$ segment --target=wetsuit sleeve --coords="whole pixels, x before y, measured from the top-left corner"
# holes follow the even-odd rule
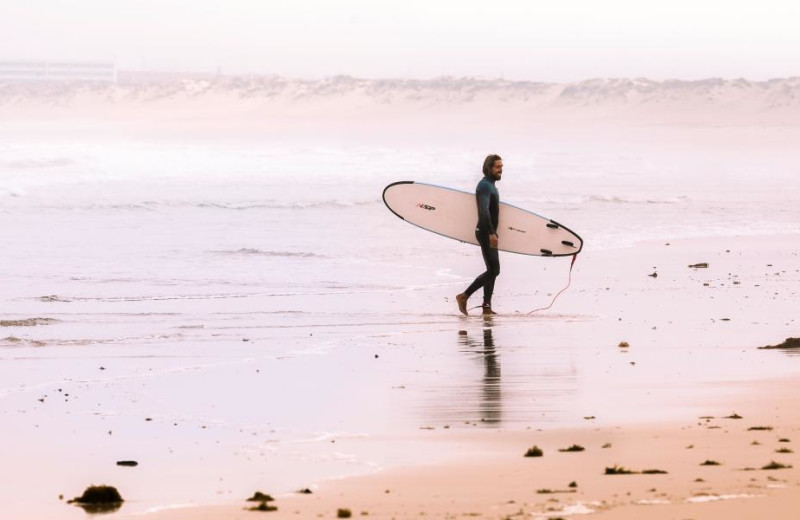
[[[489,189],[481,183],[476,190],[476,195],[478,206],[479,219],[478,226],[481,231],[488,232],[489,235],[496,234],[496,232],[492,222],[490,207],[491,194]]]

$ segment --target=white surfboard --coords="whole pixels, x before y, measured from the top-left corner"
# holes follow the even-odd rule
[[[475,194],[459,190],[413,181],[403,181],[389,184],[383,191],[383,200],[389,210],[405,221],[424,229],[463,242],[477,245],[475,230],[478,219],[477,204]],[[498,250],[528,255],[547,256],[565,256],[578,255],[584,243],[578,235],[558,222],[517,207],[501,202],[499,207]]]

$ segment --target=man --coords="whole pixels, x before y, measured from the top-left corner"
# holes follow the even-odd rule
[[[486,156],[483,166],[483,177],[476,187],[476,196],[478,215],[478,221],[475,233],[487,270],[476,278],[464,293],[458,294],[456,298],[460,312],[467,316],[467,300],[475,292],[483,286],[483,294],[482,315],[494,315],[491,304],[495,281],[500,272],[498,245],[499,193],[495,185],[496,181],[501,180],[503,164],[500,156],[494,154]]]

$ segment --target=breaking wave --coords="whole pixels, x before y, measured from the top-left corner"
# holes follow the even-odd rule
[[[324,258],[327,256],[308,252],[284,251],[280,251],[262,250],[254,248],[242,248],[237,250],[223,250],[211,251],[211,253],[235,256],[255,256],[278,257],[316,258]]]
[[[523,198],[515,201],[514,205],[519,205],[515,203],[520,202],[526,205],[556,205],[563,206],[580,205],[588,203],[617,204],[632,204],[636,205],[655,204],[679,204],[689,202],[691,199],[687,196],[664,197],[640,196],[604,195],[591,195],[587,196],[577,195],[566,195],[564,196],[558,196]]]
[[[377,197],[373,200],[362,200],[350,201],[342,199],[336,199],[312,201],[301,201],[283,202],[275,201],[253,202],[240,202],[176,201],[172,200],[164,201],[143,201],[119,203],[115,202],[101,203],[89,203],[73,202],[66,204],[59,204],[49,203],[40,205],[44,209],[66,210],[73,211],[157,211],[163,209],[173,209],[196,208],[218,210],[243,211],[273,209],[298,210],[334,208],[353,208],[374,206],[382,204]]]

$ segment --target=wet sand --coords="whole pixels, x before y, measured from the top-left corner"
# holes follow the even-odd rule
[[[796,355],[792,351],[756,350],[796,329],[790,301],[797,297],[799,260],[788,238],[736,241],[735,249],[726,249],[725,240],[654,244],[640,248],[639,269],[633,268],[623,256],[615,269],[609,259],[576,273],[576,286],[568,297],[576,307],[581,294],[591,293],[601,309],[615,311],[602,315],[543,315],[538,317],[563,333],[552,332],[564,344],[600,345],[596,352],[582,350],[582,355],[592,355],[602,368],[560,375],[561,381],[575,377],[588,389],[569,393],[567,400],[579,400],[583,406],[552,411],[571,412],[557,421],[538,421],[528,415],[518,424],[505,422],[508,402],[488,414],[489,404],[524,385],[485,385],[485,421],[498,420],[492,428],[475,428],[437,424],[417,434],[447,458],[391,469],[366,476],[316,483],[313,495],[284,494],[276,498],[273,518],[333,518],[341,507],[371,518],[563,518],[588,514],[595,518],[621,519],[636,518],[794,518],[800,501],[796,448],[800,433]],[[506,348],[491,339],[513,319],[501,317],[483,323],[484,336],[475,340],[476,348],[483,347],[487,382],[508,366]],[[155,513],[147,516],[156,519],[209,518],[251,518],[242,501],[224,506]],[[471,396],[466,391],[448,398],[452,411]],[[535,445],[543,450],[543,457],[523,457],[527,449]],[[606,468],[627,468],[636,474],[606,475]],[[536,400],[537,394],[518,395],[515,405]],[[647,277],[653,258],[658,258],[657,278]],[[631,347],[620,348],[612,340],[627,339]],[[574,444],[586,448],[579,452],[561,452]],[[790,467],[782,469],[761,469],[774,462]],[[585,335],[569,337],[574,326],[582,329]],[[701,261],[710,263],[708,268],[688,268]],[[536,356],[531,356],[528,371],[535,372]],[[661,470],[666,474],[641,474],[648,470]],[[385,438],[388,447],[399,439]],[[555,393],[550,401],[562,402]]]
[[[447,517],[564,517],[584,512],[598,518],[712,518],[721,515],[732,518],[791,518],[800,481],[795,453],[775,453],[800,441],[800,413],[796,398],[800,355],[756,348],[798,335],[795,313],[800,265],[794,236],[659,242],[606,251],[585,251],[574,267],[572,285],[551,310],[527,316],[521,312],[546,304],[565,283],[569,261],[541,264],[532,276],[525,258],[507,256],[495,306],[505,313],[491,320],[456,315],[452,298],[462,282],[444,283],[399,293],[370,293],[341,305],[340,296],[287,296],[280,301],[283,308],[323,308],[311,314],[243,314],[233,339],[176,342],[165,356],[159,338],[130,344],[46,347],[29,344],[3,349],[4,480],[16,483],[0,490],[0,499],[12,518],[83,518],[83,511],[57,498],[78,496],[90,483],[115,485],[126,500],[114,518],[247,518],[265,513],[275,518],[335,517],[337,507],[374,518]],[[69,323],[35,321],[3,327],[3,336],[42,342],[70,330]],[[276,496],[277,513],[248,512],[244,500],[257,490]],[[614,464],[635,471],[658,469],[668,474],[603,475]],[[544,450],[543,458],[522,457],[533,444]],[[534,290],[510,282],[532,278],[540,285]],[[772,461],[794,466],[790,469],[760,470]],[[115,466],[116,460],[139,460],[136,468]],[[558,452],[574,444],[585,447],[581,453]],[[266,300],[240,304],[265,309]],[[2,316],[7,322],[34,316]],[[699,466],[706,460],[719,461],[720,466]],[[37,318],[60,319],[57,312]],[[311,487],[310,496],[293,493]],[[709,268],[689,268],[704,261]]]

